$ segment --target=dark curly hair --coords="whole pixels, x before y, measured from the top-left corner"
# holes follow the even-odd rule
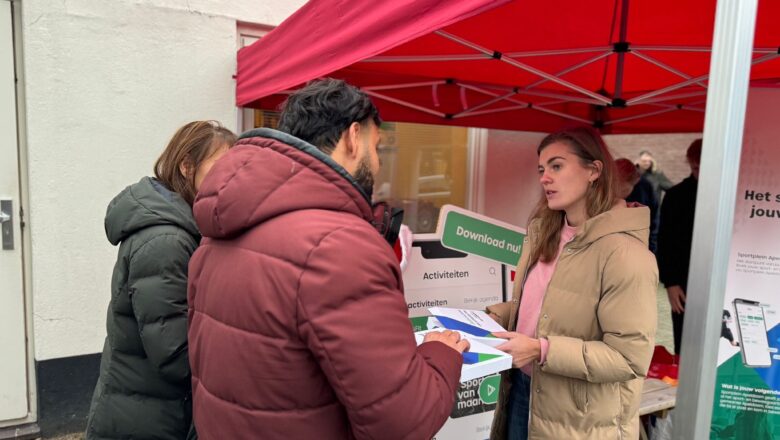
[[[378,111],[370,99],[365,93],[341,80],[327,78],[310,82],[303,88],[290,95],[283,105],[278,129],[314,145],[326,154],[331,154],[343,133],[352,123],[357,122],[362,125],[371,120],[378,126],[382,123]]]

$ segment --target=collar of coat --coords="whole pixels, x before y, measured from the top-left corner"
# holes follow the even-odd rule
[[[254,137],[260,137],[272,139],[283,143],[300,150],[318,159],[329,166],[340,175],[346,179],[365,199],[371,205],[371,199],[346,170],[329,156],[313,145],[287,133],[268,128],[257,128],[243,133],[237,140]]]
[[[581,249],[608,235],[615,234],[626,234],[640,241],[647,247],[649,241],[650,213],[649,208],[644,206],[636,207],[627,207],[624,202],[618,204],[610,210],[589,219],[579,227],[577,233],[568,246],[572,249]],[[537,220],[533,220],[528,229],[538,233],[538,224]]]

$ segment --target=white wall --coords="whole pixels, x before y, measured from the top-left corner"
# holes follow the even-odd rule
[[[98,352],[102,347],[111,273],[117,250],[106,241],[103,223],[106,205],[123,187],[151,173],[152,164],[175,130],[190,119],[218,119],[231,129],[237,128],[235,102],[236,20],[276,26],[305,1],[228,0],[26,0],[22,1],[29,185],[30,205],[27,210],[32,243],[32,286],[36,359],[41,360]]]

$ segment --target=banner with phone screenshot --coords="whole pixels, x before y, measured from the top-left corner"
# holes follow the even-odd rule
[[[780,130],[776,117],[780,101],[780,89],[752,89],[749,95],[728,274],[722,318],[714,405],[712,414],[711,439],[780,439],[780,313],[780,193],[780,175],[776,170],[780,164],[780,150],[777,146]]]

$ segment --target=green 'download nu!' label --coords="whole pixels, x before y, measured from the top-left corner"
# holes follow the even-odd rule
[[[519,260],[525,235],[525,230],[451,205],[445,205],[441,211],[438,227],[438,232],[441,237],[441,242],[444,247],[489,259],[512,267],[516,266]]]

